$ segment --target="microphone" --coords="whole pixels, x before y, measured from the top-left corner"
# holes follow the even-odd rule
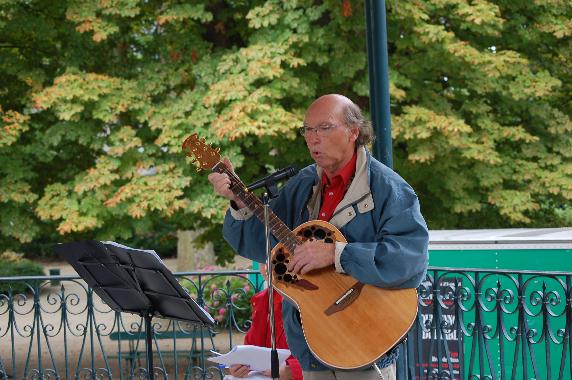
[[[282,180],[290,178],[298,173],[299,169],[294,166],[288,166],[288,167],[278,170],[271,174],[248,185],[247,188],[251,191],[260,188],[264,186],[268,188],[274,186],[278,182]]]

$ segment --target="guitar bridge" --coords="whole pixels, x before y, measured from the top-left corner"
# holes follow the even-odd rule
[[[340,297],[329,307],[325,310],[325,314],[329,316],[335,313],[343,310],[346,308],[356,300],[360,294],[364,284],[360,282],[357,282]]]

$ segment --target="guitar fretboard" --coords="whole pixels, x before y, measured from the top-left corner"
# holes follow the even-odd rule
[[[224,173],[228,175],[231,181],[231,185],[230,188],[234,195],[245,204],[248,209],[252,211],[257,218],[264,223],[264,205],[256,195],[249,191],[236,174],[229,170],[224,163],[220,162],[211,170],[221,173]],[[269,207],[268,209],[269,229],[279,242],[283,244],[292,255],[297,244],[297,240],[295,235],[274,213]]]

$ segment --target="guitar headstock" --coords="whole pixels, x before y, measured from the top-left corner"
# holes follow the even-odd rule
[[[195,161],[199,163],[200,168],[205,169],[212,169],[215,165],[219,163],[221,158],[219,153],[220,149],[214,149],[206,143],[204,139],[199,139],[198,135],[195,133],[186,138],[182,146],[183,150],[187,156],[194,157]]]

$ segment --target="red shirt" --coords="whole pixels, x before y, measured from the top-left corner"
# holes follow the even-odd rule
[[[323,187],[322,196],[322,204],[319,212],[318,219],[326,221],[330,220],[336,208],[341,201],[355,173],[356,168],[357,154],[355,152],[352,158],[342,169],[339,174],[330,179],[329,179],[324,171],[322,175],[322,183]]]
[[[244,339],[244,344],[271,348],[271,332],[269,318],[268,288],[251,297],[252,311],[252,324]],[[286,338],[284,331],[282,317],[282,298],[275,290],[273,294],[276,338],[276,348],[281,348],[288,349]],[[303,380],[302,370],[298,361],[291,355],[285,362],[290,368],[293,380]]]

